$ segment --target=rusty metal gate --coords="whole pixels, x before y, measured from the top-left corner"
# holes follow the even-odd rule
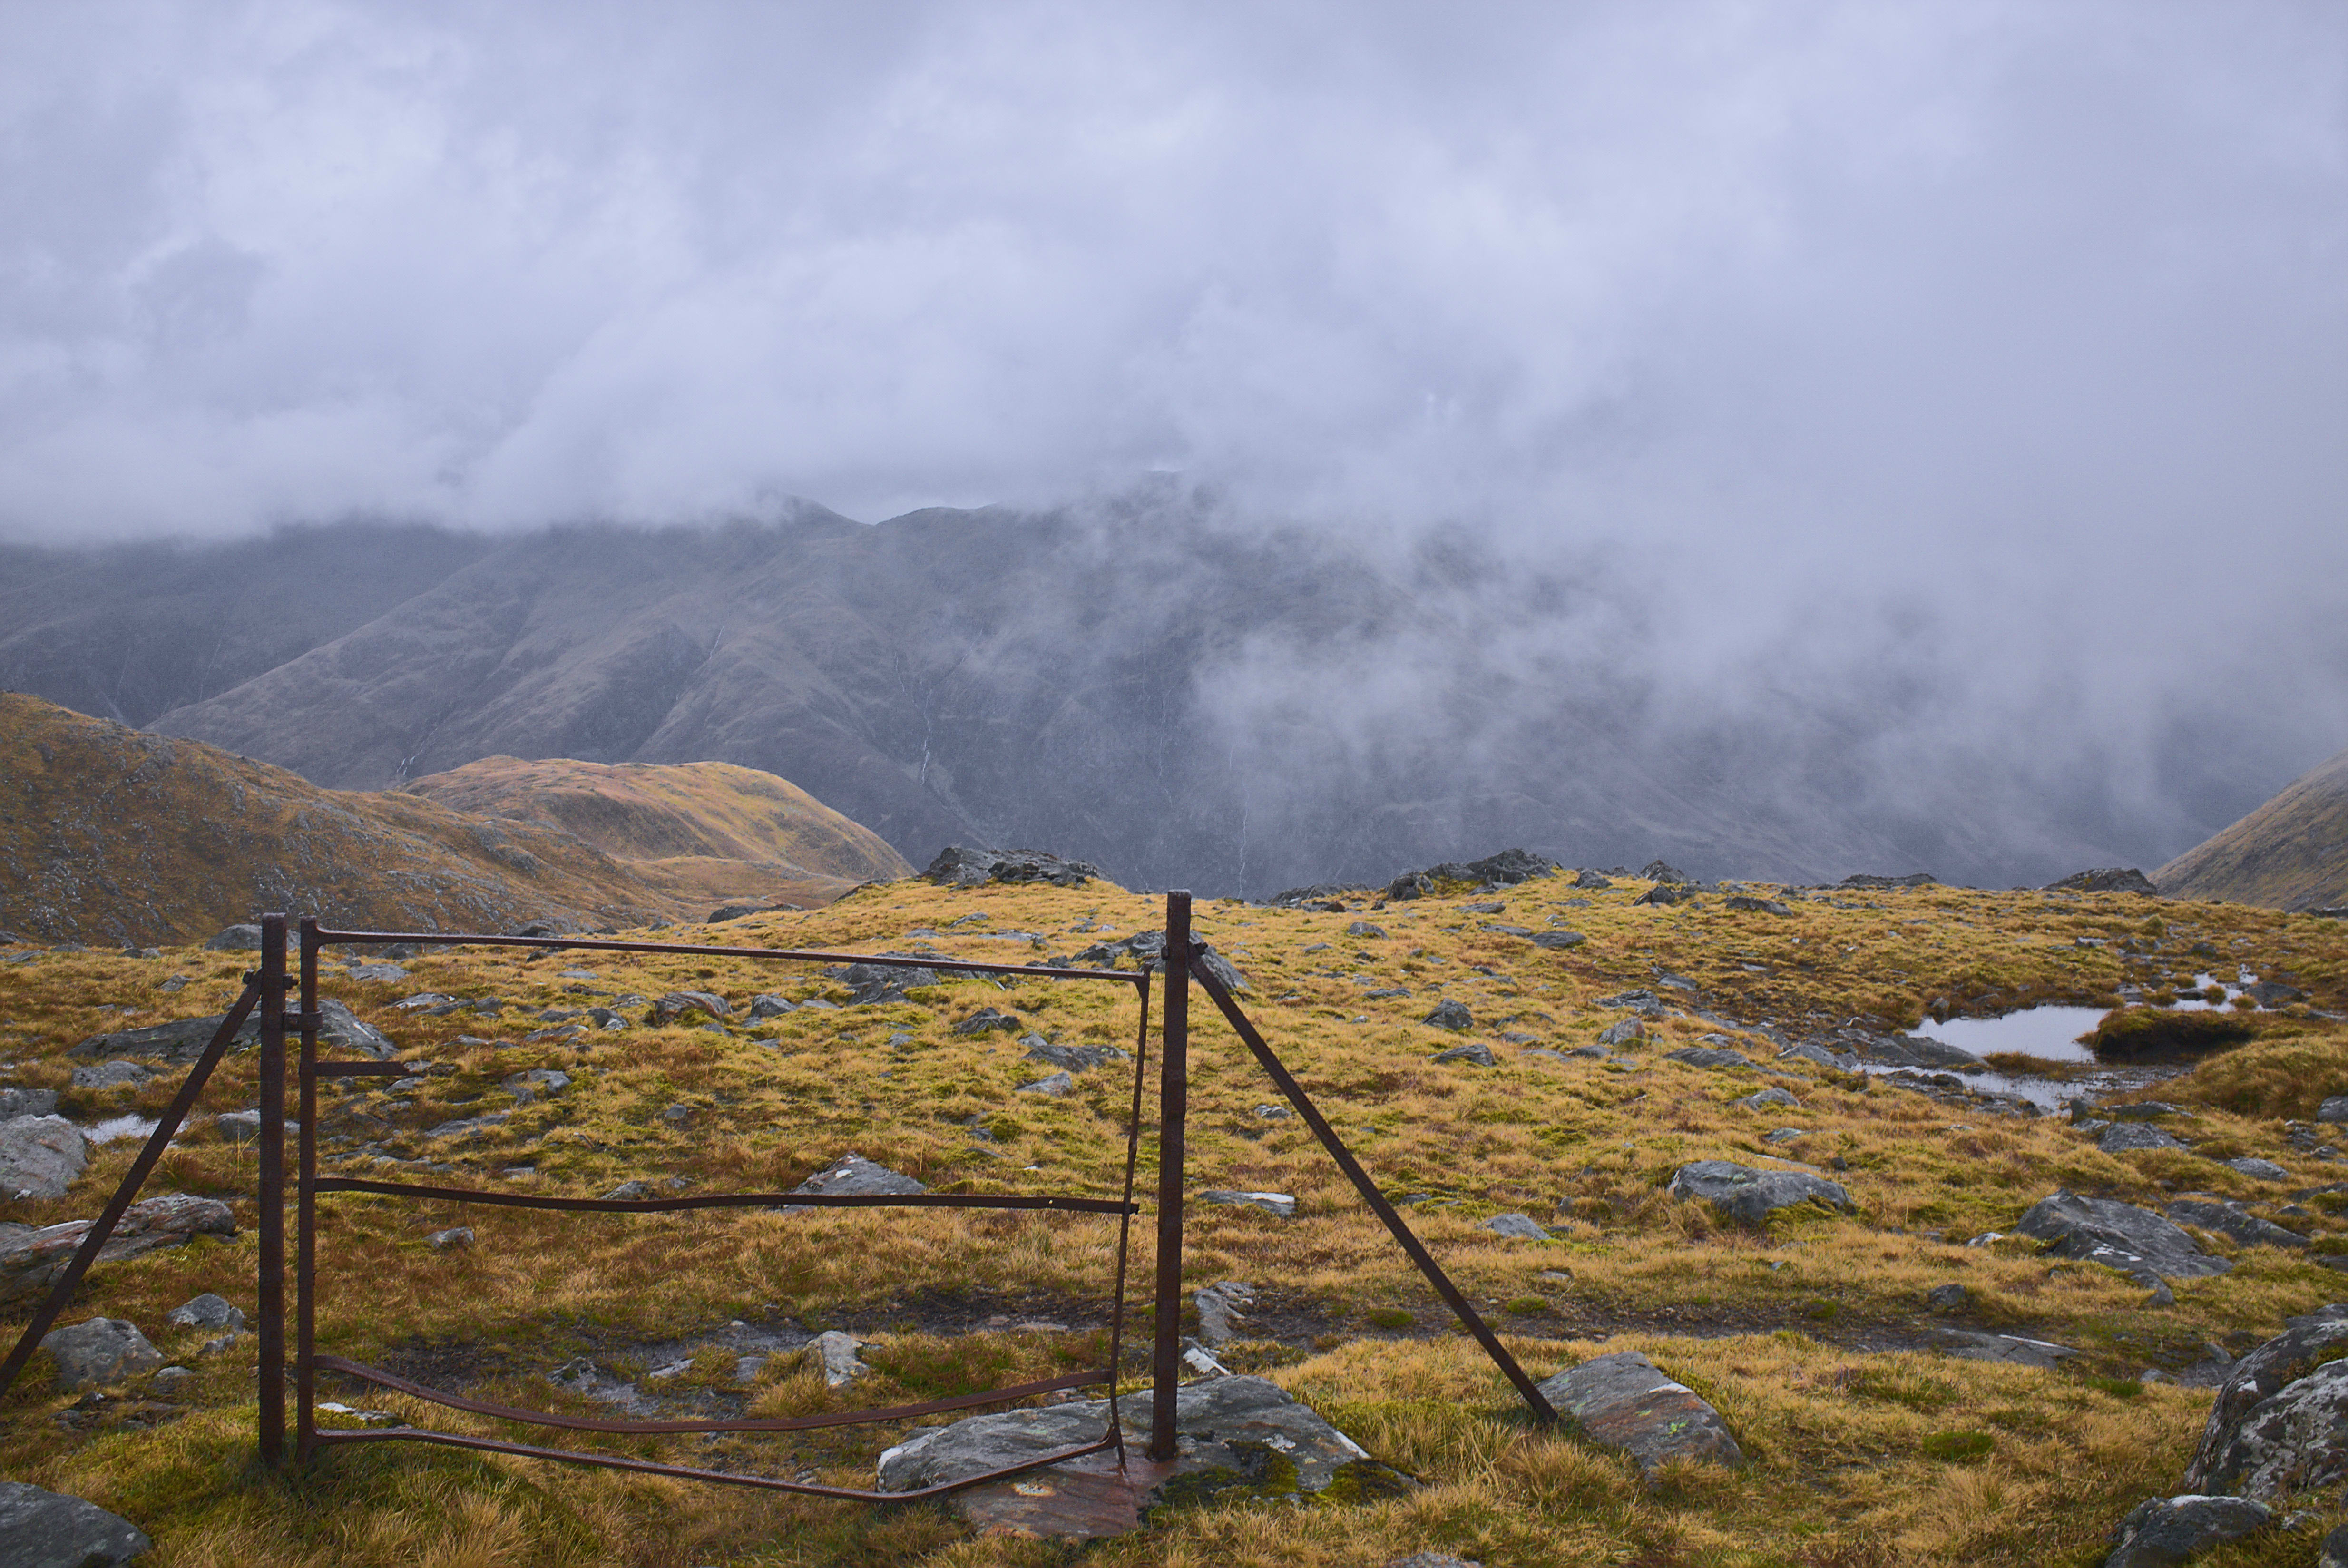
[[[289,975],[287,918],[264,915],[261,961],[108,1204],[0,1367],[4,1395],[91,1265],[245,1021],[258,1009],[261,1020],[257,1323],[257,1445],[265,1462],[283,1462],[286,1430],[285,1153],[287,1033],[294,1033],[297,1125],[294,1193],[293,1395],[295,1457],[305,1463],[323,1447],[366,1442],[423,1442],[757,1488],[873,1501],[911,1501],[1107,1449],[1127,1460],[1117,1391],[1148,1046],[1152,965],[1137,972],[994,964],[967,960],[561,936],[344,931],[301,920],[297,963]],[[1128,985],[1136,989],[1138,1024],[1122,1195],[720,1193],[651,1200],[562,1198],[319,1175],[316,1162],[316,1087],[320,1079],[410,1076],[416,1062],[319,1060],[318,956],[324,946],[400,943],[685,954],[765,961],[858,964]],[[944,1207],[1114,1213],[1120,1216],[1107,1366],[923,1404],[788,1418],[628,1422],[523,1409],[426,1387],[374,1367],[318,1352],[314,1341],[317,1198],[343,1192],[572,1212],[651,1213],[720,1208],[832,1207]],[[1108,1387],[1109,1420],[1100,1439],[918,1491],[889,1492],[825,1486],[414,1428],[321,1429],[316,1423],[315,1378],[324,1369],[450,1408],[539,1427],[629,1436],[783,1431],[906,1419],[1101,1384]],[[1151,1368],[1154,1397],[1148,1458],[1173,1459],[1182,1351],[1180,1329],[1189,983],[1195,979],[1382,1223],[1546,1427],[1557,1418],[1548,1400],[1402,1220],[1245,1014],[1191,936],[1189,893],[1166,894]],[[299,1007],[285,1006],[297,985]]]

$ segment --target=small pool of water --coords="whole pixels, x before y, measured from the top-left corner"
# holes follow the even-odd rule
[[[1927,1017],[1915,1033],[1982,1057],[2003,1052],[2021,1053],[2057,1061],[2091,1062],[2096,1058],[2077,1037],[2093,1030],[2109,1010],[2097,1006],[2043,1006],[1993,1017],[1960,1017],[1942,1022]]]
[[[125,1115],[103,1120],[85,1130],[85,1136],[90,1143],[103,1144],[128,1139],[143,1140],[152,1135],[160,1124],[157,1119],[141,1118],[134,1115]]]

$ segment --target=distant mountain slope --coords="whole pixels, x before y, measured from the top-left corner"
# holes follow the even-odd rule
[[[675,882],[675,892],[715,887],[710,878],[737,877],[745,867],[756,867],[771,878],[845,886],[913,875],[915,869],[880,838],[784,779],[729,763],[605,764],[563,759],[531,761],[497,756],[412,781],[401,790],[475,815],[539,821],[560,828],[627,862],[642,876]]]
[[[2168,896],[2218,899],[2294,910],[2348,905],[2348,751],[2344,751],[2297,779],[2264,805],[2154,872],[2153,881]]]
[[[510,778],[503,788],[514,815],[469,813],[419,793],[324,790],[289,771],[192,741],[156,737],[20,695],[0,693],[0,929],[37,940],[150,944],[199,938],[270,908],[373,929],[504,929],[541,917],[588,928],[705,916],[712,902],[747,897],[819,903],[867,876],[901,874],[902,867],[866,832],[781,780],[733,769],[705,769],[675,785],[644,769],[633,787],[644,800],[664,801],[677,841],[751,849],[788,841],[789,820],[801,820],[813,865],[712,854],[637,861],[611,854],[555,821],[530,820],[530,788]],[[561,784],[562,764],[543,764],[535,776]]]

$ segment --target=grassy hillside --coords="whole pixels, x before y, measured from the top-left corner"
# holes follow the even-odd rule
[[[2271,801],[2154,872],[2153,881],[2170,897],[2221,899],[2293,911],[2348,904],[2348,751],[2343,752],[2291,783]]]
[[[753,876],[808,884],[795,903],[819,903],[861,882],[911,876],[914,869],[880,837],[789,782],[768,773],[722,762],[652,765],[493,757],[412,781],[402,789],[463,812],[554,825],[633,865],[639,873],[695,901],[736,895],[733,885]]]
[[[150,945],[198,939],[267,908],[317,914],[334,923],[389,929],[506,929],[537,917],[592,928],[707,914],[713,903],[743,898],[818,904],[869,875],[904,869],[874,838],[779,779],[738,769],[703,770],[672,787],[655,768],[632,769],[631,789],[655,807],[676,841],[706,846],[702,855],[633,862],[530,810],[527,786],[510,782],[498,797],[514,815],[477,813],[422,794],[323,790],[293,773],[189,740],[157,737],[17,694],[0,694],[0,931],[46,942]],[[785,861],[768,851],[797,830],[806,859]],[[558,779],[566,764],[541,764],[536,776]],[[707,812],[708,827],[696,832],[695,812]]]
[[[1405,1500],[1292,1510],[1213,1500],[1081,1554],[1086,1563],[1356,1565],[1428,1548],[1512,1568],[1585,1564],[2092,1563],[2131,1504],[2174,1490],[2210,1395],[2138,1377],[2275,1333],[2282,1317],[2348,1293],[2305,1253],[2202,1238],[2233,1272],[2176,1284],[2172,1307],[2109,1270],[2047,1260],[2021,1237],[1968,1247],[2059,1187],[2157,1206],[2188,1190],[2234,1199],[2348,1253],[2338,1169],[2281,1126],[2347,1086],[2348,935],[2340,923],[2244,907],[1940,888],[1786,898],[1790,913],[1632,903],[1644,883],[1584,894],[1548,879],[1493,894],[1321,913],[1202,903],[1200,931],[1248,974],[1248,1007],[1380,1183],[1538,1377],[1599,1353],[1639,1348],[1717,1406],[1753,1462],[1741,1471],[1675,1468],[1647,1486],[1618,1455],[1573,1435],[1537,1433],[1298,1123],[1257,1115],[1276,1095],[1204,1002],[1194,1004],[1190,1184],[1294,1193],[1298,1217],[1193,1203],[1185,1279],[1252,1281],[1259,1306],[1227,1364],[1273,1377],[1425,1485]],[[1045,1072],[1008,1033],[953,1031],[984,1006],[1060,1045],[1131,1045],[1131,994],[1110,986],[974,980],[914,987],[903,1000],[749,1017],[754,994],[850,1004],[846,984],[789,964],[572,952],[437,954],[393,985],[332,979],[328,989],[448,1075],[329,1092],[321,1120],[329,1169],[596,1196],[628,1180],[705,1190],[787,1188],[853,1150],[944,1190],[1114,1192],[1123,1158],[1128,1069],[1105,1064],[1057,1099],[1020,1090]],[[1056,1371],[1102,1354],[1114,1228],[1093,1218],[935,1211],[562,1215],[342,1196],[323,1201],[321,1347],[518,1404],[586,1408],[547,1375],[579,1356],[637,1377],[680,1339],[740,1324],[850,1328],[876,1373],[838,1394],[781,1356],[738,1385],[732,1356],[705,1349],[682,1374],[640,1385],[657,1409],[739,1406],[771,1416],[929,1398]],[[293,1486],[249,1470],[252,1341],[204,1360],[162,1315],[201,1289],[252,1308],[252,1156],[193,1137],[169,1156],[155,1186],[233,1201],[243,1237],[99,1270],[73,1314],[130,1317],[198,1377],[183,1389],[77,1403],[32,1374],[5,1406],[13,1475],[116,1507],[158,1537],[157,1563],[858,1565],[1031,1568],[1078,1560],[1057,1545],[975,1536],[949,1511],[789,1500],[410,1447],[340,1454]],[[1854,1018],[1910,1022],[1927,1003],[1980,1012],[2175,981],[2221,955],[2303,987],[2312,1003],[2260,1017],[2258,1038],[2159,1087],[2194,1148],[2109,1155],[2062,1120],[2009,1119],[1777,1054],[1760,1028],[1810,1038]],[[817,910],[672,934],[687,939],[1043,959],[1157,925],[1160,904],[1107,887],[949,890],[899,881]],[[74,1091],[62,1051],[89,1032],[223,1003],[242,958],[176,950],[160,961],[56,953],[1,972],[15,1080],[60,1088],[77,1118],[158,1106],[172,1088]],[[1858,1205],[1741,1231],[1663,1189],[1680,1163],[1702,1158],[1830,1169]],[[626,1450],[863,1485],[897,1429],[837,1429],[758,1439],[624,1440]],[[2080,1348],[2060,1371],[1943,1358],[1930,1352],[1935,1325],[2018,1332]],[[1671,1008],[1611,1058],[1565,1056],[1626,1015],[1601,996],[1656,985]],[[2213,1568],[2308,1562],[2337,1501],[2315,1522],[2209,1556]],[[94,1211],[130,1153],[110,1145],[67,1199],[0,1212],[36,1224]],[[1442,997],[1467,1003],[1496,1067],[1431,1059],[1463,1038],[1419,1022]],[[326,1397],[460,1430],[501,1428],[331,1379]],[[652,1026],[644,999],[683,987],[723,995],[729,1016]],[[566,1093],[519,1105],[500,1084],[531,1067],[572,1075]],[[1567,1229],[1551,1242],[1502,1241],[1478,1222],[1511,1211]],[[605,1003],[637,1024],[561,1039],[561,1013]],[[1713,1036],[1753,1069],[1705,1070],[1663,1056]],[[392,1006],[422,990],[505,1005],[434,1017]],[[252,1104],[249,1055],[209,1095],[212,1109]],[[2218,1161],[2249,1153],[2281,1163],[2288,1179],[2260,1183]],[[1518,934],[1566,921],[1588,941],[1541,950]],[[1775,1082],[1800,1103],[1755,1111],[1736,1100]],[[1928,1315],[1923,1293],[1955,1283],[1962,1308]],[[458,1223],[475,1245],[435,1252],[425,1235]],[[507,1119],[459,1134],[431,1130],[496,1109]],[[1143,1224],[1131,1300],[1151,1277]]]

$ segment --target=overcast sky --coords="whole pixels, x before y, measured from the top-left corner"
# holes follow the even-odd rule
[[[2115,4],[1123,5],[74,4],[10,0],[0,62],[0,535],[55,542],[385,513],[500,529],[589,515],[670,521],[806,496],[867,521],[932,503],[1056,500],[1167,468],[1216,486],[1239,513],[1358,530],[1463,522],[1506,544],[1622,551],[1684,608],[1674,632],[1711,669],[1865,602],[1865,619],[1982,608],[1980,654],[2034,624],[2028,672],[2096,665],[2106,697],[2152,700],[2184,664],[2256,672],[2258,698],[2345,725],[2339,625],[2348,542],[2348,5],[2260,0]]]

